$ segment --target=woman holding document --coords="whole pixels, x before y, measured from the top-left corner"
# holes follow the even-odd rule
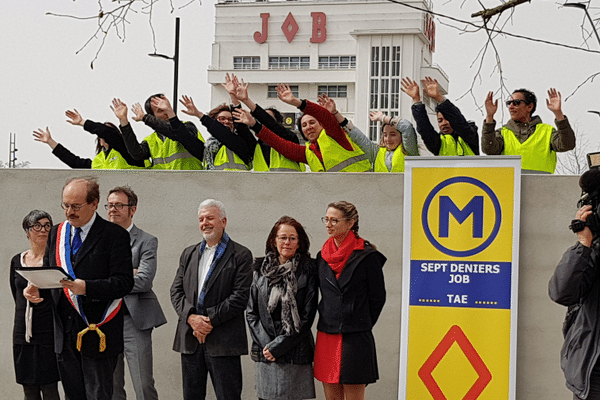
[[[40,290],[41,297],[45,300],[35,304],[30,302],[24,298],[23,291],[29,282],[15,271],[20,268],[34,268],[42,266],[48,235],[52,226],[52,217],[44,211],[32,210],[23,220],[23,228],[30,243],[30,249],[14,256],[11,262],[9,280],[13,297],[15,302],[15,316],[13,334],[13,352],[16,381],[23,386],[26,400],[40,399],[49,400],[59,399],[58,386],[59,377],[54,346],[52,307],[49,290]]]

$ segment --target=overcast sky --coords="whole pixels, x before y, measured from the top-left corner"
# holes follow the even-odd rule
[[[65,110],[75,108],[86,118],[98,121],[117,121],[109,108],[112,97],[119,97],[130,106],[135,102],[143,102],[150,93],[163,92],[172,97],[173,62],[146,56],[154,51],[151,31],[146,14],[130,14],[124,42],[111,31],[92,71],[90,64],[100,44],[99,40],[92,41],[82,52],[75,54],[96,30],[95,22],[50,16],[46,12],[87,16],[96,14],[96,2],[65,0],[30,0],[24,1],[6,0],[0,3],[0,24],[4,33],[0,38],[2,95],[0,99],[0,107],[3,118],[0,145],[0,161],[8,161],[10,131],[17,134],[18,161],[31,161],[30,168],[67,168],[51,152],[47,145],[32,141],[32,130],[48,126],[54,138],[80,156],[93,158],[94,138],[81,128],[66,124]],[[600,54],[585,52],[503,36],[494,39],[500,56],[506,86],[510,89],[525,87],[534,91],[539,97],[538,113],[545,122],[552,123],[553,114],[545,107],[546,89],[556,87],[566,97],[591,74],[600,71]],[[169,55],[173,53],[175,16],[181,17],[181,43],[179,93],[192,95],[200,109],[208,110],[210,91],[206,79],[214,33],[214,1],[205,1],[201,6],[197,1],[180,10],[171,13],[169,1],[161,0],[155,6],[153,14],[157,51]],[[458,105],[466,116],[481,125],[483,113],[477,110],[477,103],[481,105],[488,90],[499,90],[499,77],[492,48],[488,50],[480,77],[474,84],[474,98],[469,95],[457,101],[471,86],[479,64],[472,65],[487,38],[485,31],[467,33],[448,27],[442,23],[460,24],[437,16],[436,50],[433,60],[450,76],[450,89],[448,97]],[[580,47],[583,43],[581,26],[584,14],[581,10],[563,8],[553,1],[535,0],[518,6],[503,30],[520,35]],[[581,89],[563,105],[563,111],[597,148],[600,141],[600,118],[586,111],[600,108],[599,93],[600,77]],[[434,11],[480,24],[481,20],[469,16],[481,7],[475,0],[434,0]],[[151,132],[141,124],[135,122],[133,126],[140,140]],[[591,49],[600,51],[600,44],[592,36],[588,42]],[[483,3],[489,8],[500,4],[499,0],[489,0]],[[591,8],[592,18],[599,18],[599,10]],[[496,119],[505,121],[508,115],[499,112]],[[171,0],[177,7],[189,1]],[[600,6],[600,0],[592,0],[592,5]],[[113,8],[117,2],[109,2]]]

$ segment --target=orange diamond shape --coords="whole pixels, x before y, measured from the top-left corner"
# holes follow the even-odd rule
[[[281,27],[284,34],[289,43],[291,43],[299,29],[299,26],[295,20],[291,12],[290,12]]]
[[[432,375],[433,371],[446,354],[452,345],[456,342],[461,349],[479,377],[478,378],[463,398],[463,400],[474,400],[479,397],[492,378],[491,373],[475,349],[462,330],[458,325],[453,325],[419,370],[418,374],[432,396],[434,400],[447,400],[441,389]]]

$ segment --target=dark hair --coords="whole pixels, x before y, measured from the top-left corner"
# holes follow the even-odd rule
[[[53,225],[53,221],[51,216],[46,211],[38,210],[33,210],[27,214],[24,218],[22,222],[22,226],[25,232],[29,232],[29,229],[36,223],[40,220],[46,218],[49,220],[51,225]]]
[[[354,224],[351,228],[351,232],[352,230],[358,239],[359,235],[358,233],[359,227],[359,216],[356,207],[352,204],[346,201],[339,201],[337,202],[333,202],[328,204],[327,208],[334,208],[342,212],[344,218],[351,220],[355,220]]]
[[[224,111],[232,112],[229,106],[225,103],[222,103],[211,110],[208,114],[208,116],[214,119],[216,118],[218,114]]]
[[[267,239],[265,251],[266,253],[273,252],[277,256],[279,256],[275,242],[280,225],[288,225],[295,228],[299,238],[297,254],[310,257],[309,249],[310,247],[310,241],[303,227],[298,221],[291,217],[287,216],[282,216],[275,224],[271,230]]]
[[[100,142],[100,137],[96,137],[96,150],[95,154],[98,155],[103,148]],[[115,130],[118,135],[121,136],[121,133],[117,126],[110,122],[106,122],[103,124]],[[107,144],[107,150],[110,151],[112,147],[105,139],[105,143]]]
[[[151,100],[154,98],[158,97],[162,97],[165,95],[161,93],[157,93],[159,94],[155,94],[149,97],[144,104],[144,108],[147,114],[154,116],[154,113],[151,106]]]
[[[86,198],[86,203],[93,203],[94,200],[99,201],[100,197],[99,185],[95,177],[86,176],[84,177],[78,177],[72,178],[67,181],[63,187],[63,193],[66,186],[73,182],[78,181],[83,181],[87,183]]]
[[[532,92],[526,89],[522,88],[514,90],[512,94],[519,93],[521,93],[524,97],[525,103],[528,105],[533,103],[533,107],[530,113],[530,117],[535,112],[537,103],[537,99],[536,95]]]
[[[128,186],[119,186],[110,190],[107,197],[114,193],[121,193],[126,195],[128,199],[128,205],[134,207],[132,206],[137,206],[138,201],[138,197],[137,196],[132,189]]]
[[[273,114],[274,119],[280,124],[283,124],[284,120],[283,115],[273,106],[266,108],[265,112],[266,111],[271,111]]]
[[[296,122],[298,130],[303,138],[307,141],[309,141],[308,140],[304,133],[303,134],[302,125],[302,118],[306,115],[308,115],[304,113],[301,113],[300,112],[299,117]]]

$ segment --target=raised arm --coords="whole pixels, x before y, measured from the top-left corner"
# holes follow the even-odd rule
[[[481,149],[485,154],[492,155],[500,155],[504,149],[504,140],[500,132],[495,130],[496,121],[494,120],[494,116],[498,108],[498,100],[493,101],[493,93],[491,90],[486,97],[485,101],[486,117],[482,128]]]
[[[92,161],[91,159],[83,158],[77,156],[60,144],[53,140],[48,127],[45,130],[41,129],[33,132],[34,140],[46,143],[53,149],[52,153],[64,163],[71,168],[78,169],[91,169]]]
[[[571,150],[575,148],[576,142],[575,134],[566,116],[562,113],[561,100],[561,94],[554,88],[550,88],[548,91],[548,98],[546,102],[548,109],[554,113],[557,130],[553,131],[552,138],[552,149],[558,152],[563,152]]]

